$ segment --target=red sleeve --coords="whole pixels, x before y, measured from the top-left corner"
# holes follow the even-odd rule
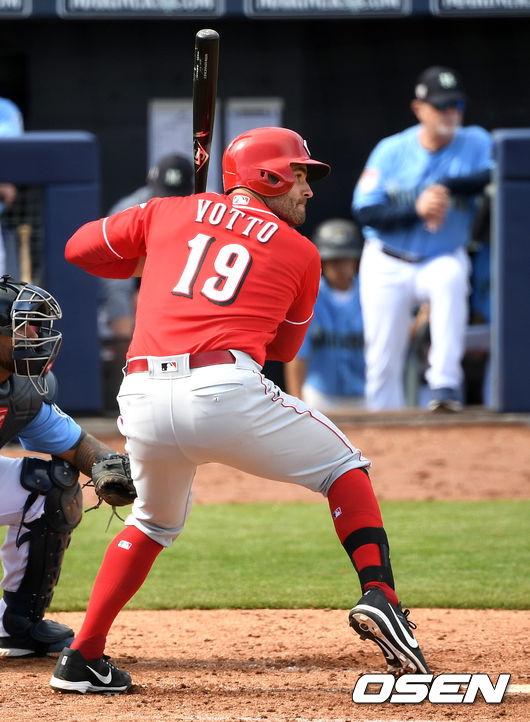
[[[278,327],[276,335],[266,348],[266,359],[287,362],[293,360],[301,346],[313,315],[313,308],[318,294],[321,272],[321,264],[319,254],[315,251],[303,277],[300,292],[289,309],[286,318]]]
[[[68,241],[65,250],[65,257],[67,261],[82,268],[91,274],[109,278],[129,278],[137,267],[139,259],[146,255],[145,238],[145,203],[105,218],[90,222],[80,227]]]

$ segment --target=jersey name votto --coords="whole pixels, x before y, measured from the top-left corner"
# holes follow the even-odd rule
[[[247,238],[254,237],[261,243],[267,243],[279,229],[278,224],[249,214],[235,207],[231,207],[221,201],[215,202],[209,199],[198,199],[198,207],[195,222],[202,224],[206,222],[214,226],[221,226],[226,230]]]

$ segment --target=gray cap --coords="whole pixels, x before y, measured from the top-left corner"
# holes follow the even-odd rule
[[[313,235],[313,240],[318,250],[322,260],[330,260],[342,258],[360,258],[364,241],[362,234],[359,228],[353,221],[339,218],[334,218],[321,223],[316,229]]]

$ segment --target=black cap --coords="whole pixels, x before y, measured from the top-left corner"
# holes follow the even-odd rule
[[[193,193],[193,176],[194,170],[191,161],[184,156],[176,154],[172,154],[162,157],[149,171],[147,179],[148,185],[152,187],[157,197],[176,196],[181,196]]]
[[[453,69],[436,65],[425,70],[418,79],[415,88],[415,98],[428,103],[436,107],[456,102],[465,102],[466,98],[460,77]]]

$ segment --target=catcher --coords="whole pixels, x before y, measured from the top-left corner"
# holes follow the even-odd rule
[[[126,455],[118,454],[89,434],[53,403],[57,390],[57,381],[49,370],[60,348],[62,336],[54,327],[54,322],[61,317],[61,310],[55,298],[41,288],[19,282],[4,274],[0,282],[0,443],[2,447],[17,439],[25,449],[52,455],[50,460],[35,457],[11,458],[0,456],[0,524],[7,527],[6,537],[0,553],[4,574],[2,582],[3,598],[0,602],[0,657],[40,656],[59,651],[73,640],[73,629],[43,617],[50,604],[73,529],[80,523],[82,512],[82,495],[78,477],[80,472],[92,478],[98,496],[113,506],[131,503],[135,495]]]

